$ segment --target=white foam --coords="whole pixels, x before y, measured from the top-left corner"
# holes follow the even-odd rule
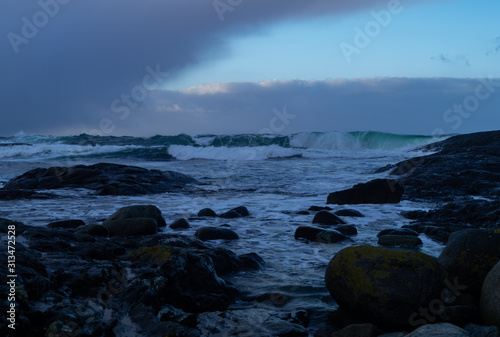
[[[168,153],[179,160],[201,159],[245,161],[252,160],[262,160],[276,158],[284,158],[302,155],[303,151],[299,149],[285,148],[276,145],[253,147],[240,147],[236,148],[218,147],[197,147],[178,145],[171,145],[168,150]]]

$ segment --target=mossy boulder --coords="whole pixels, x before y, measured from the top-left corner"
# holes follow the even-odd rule
[[[459,283],[467,287],[467,292],[479,296],[483,282],[487,274],[500,260],[500,230],[478,229],[469,229],[456,232],[451,235],[446,246],[438,258],[439,262],[447,269],[451,280],[457,278]]]
[[[391,330],[399,328],[404,329],[410,327],[409,317],[421,307],[426,307],[432,299],[438,298],[444,286],[445,272],[435,258],[420,252],[403,250],[392,250],[380,247],[366,246],[353,246],[344,249],[335,255],[328,265],[325,276],[326,285],[330,293],[341,308],[353,314],[362,321],[371,322]]]

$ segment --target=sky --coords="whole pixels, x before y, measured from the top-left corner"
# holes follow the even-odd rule
[[[500,129],[500,2],[496,0],[439,0],[361,0],[351,1],[313,0],[147,0],[5,0],[0,3],[0,136],[10,136],[22,131],[29,134],[58,135],[78,134],[151,136],[157,134],[207,134],[264,133],[288,134],[305,131],[359,131],[369,130],[409,134],[436,134],[465,133]]]

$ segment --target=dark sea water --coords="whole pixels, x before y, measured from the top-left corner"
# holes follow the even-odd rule
[[[53,191],[63,197],[56,200],[30,200],[0,201],[0,217],[21,221],[30,225],[45,225],[52,221],[68,219],[81,219],[88,223],[97,223],[110,215],[118,208],[134,204],[151,204],[159,206],[168,224],[179,217],[192,218],[202,208],[209,207],[219,213],[241,205],[249,209],[251,216],[239,219],[212,219],[190,220],[191,228],[178,233],[190,236],[201,226],[215,226],[226,224],[240,236],[240,240],[230,242],[216,241],[212,244],[229,249],[238,254],[255,252],[266,260],[266,270],[231,276],[231,281],[250,296],[257,296],[267,293],[278,293],[277,301],[265,302],[237,303],[223,317],[216,313],[201,314],[200,327],[206,327],[205,335],[210,336],[209,330],[215,325],[226,335],[251,336],[266,335],[262,323],[276,312],[288,313],[294,310],[305,309],[312,312],[311,330],[318,327],[325,312],[334,309],[336,305],[330,302],[324,283],[324,273],[329,260],[341,249],[350,245],[377,244],[376,234],[383,229],[400,227],[410,222],[399,214],[403,211],[429,209],[434,205],[406,201],[393,205],[356,205],[352,207],[331,206],[335,209],[353,208],[364,214],[364,218],[343,218],[347,223],[355,225],[359,233],[352,242],[336,244],[308,243],[293,239],[296,226],[311,224],[314,214],[304,215],[297,214],[313,205],[324,206],[329,193],[372,179],[386,177],[386,173],[373,174],[377,168],[423,154],[413,149],[440,139],[425,136],[399,135],[375,132],[325,133],[302,133],[284,136],[268,135],[250,135],[156,136],[152,138],[79,136],[59,137],[20,134],[0,140],[0,167],[0,184],[35,167],[64,166],[110,162],[166,170],[175,170],[192,176],[204,184],[193,191],[142,196],[97,196],[85,189],[73,189]],[[444,247],[424,236],[421,251],[436,256]],[[25,145],[6,145],[10,143],[24,143]],[[174,232],[167,227],[164,232]]]

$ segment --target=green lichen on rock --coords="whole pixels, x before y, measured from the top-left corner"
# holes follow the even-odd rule
[[[330,261],[325,276],[326,285],[331,295],[343,309],[363,316],[370,321],[377,322],[388,325],[401,326],[408,324],[408,317],[421,306],[426,305],[429,301],[437,296],[442,289],[445,273],[434,257],[416,251],[396,250],[370,246],[355,246],[343,249]]]
[[[144,262],[147,263],[154,263],[158,265],[162,265],[172,259],[172,254],[171,247],[156,245],[158,246],[140,248],[135,251],[128,254],[127,258],[131,260]]]

